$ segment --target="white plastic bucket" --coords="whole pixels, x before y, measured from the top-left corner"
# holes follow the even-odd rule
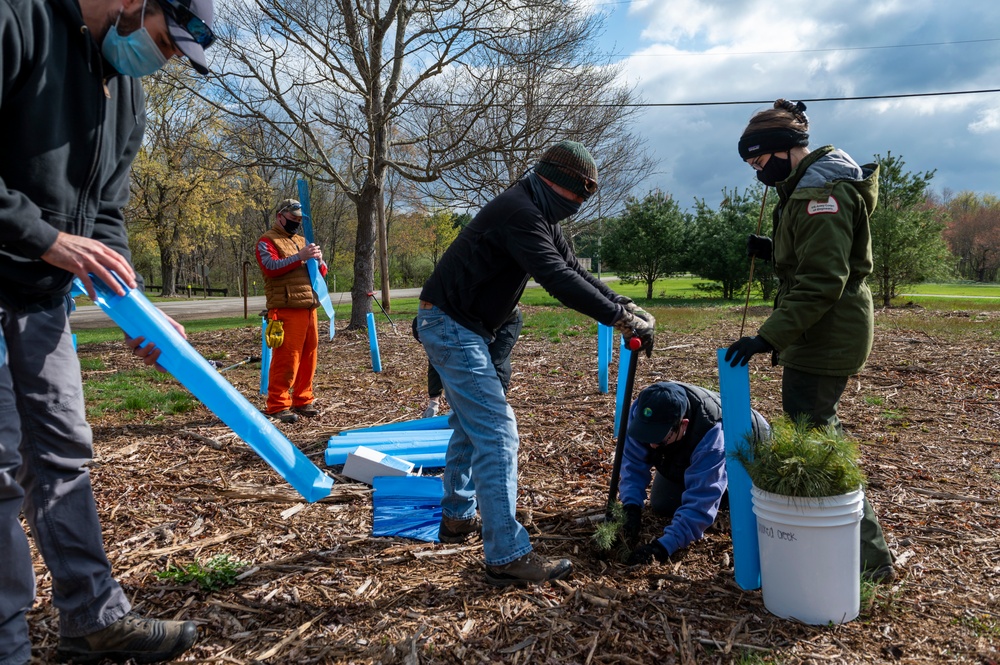
[[[793,497],[770,493],[753,486],[751,490],[753,507],[757,520],[763,602],[767,610],[779,617],[793,619],[812,625],[841,624],[856,618],[860,609],[860,523],[863,511],[864,490],[838,496],[813,498]]]

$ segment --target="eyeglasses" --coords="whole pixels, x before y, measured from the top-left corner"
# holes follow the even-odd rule
[[[769,156],[768,154],[762,154],[747,162],[755,171],[762,171],[765,165],[760,161]]]
[[[196,43],[204,48],[208,47],[215,41],[215,35],[209,26],[200,18],[190,11],[190,1],[186,5],[180,0],[157,0],[166,12],[181,27],[189,33]]]
[[[302,208],[301,204],[296,203],[294,204],[290,204],[283,207],[277,211],[279,214],[286,211],[292,211],[292,212],[301,210]]]

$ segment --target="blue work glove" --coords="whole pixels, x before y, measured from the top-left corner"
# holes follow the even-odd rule
[[[764,261],[770,261],[772,257],[773,245],[771,238],[764,236],[749,234],[747,241],[747,253],[748,257],[756,257]]]
[[[654,559],[658,562],[665,563],[669,561],[669,554],[664,546],[658,540],[654,540],[649,543],[633,551],[627,562],[628,565],[644,565],[652,563]]]
[[[729,362],[731,367],[746,366],[753,355],[760,353],[773,351],[773,347],[763,338],[758,335],[753,337],[746,336],[741,338],[728,347],[724,360]]]

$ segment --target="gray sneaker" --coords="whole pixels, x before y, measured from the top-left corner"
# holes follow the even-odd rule
[[[525,586],[530,583],[542,583],[551,581],[568,579],[571,575],[573,570],[572,563],[567,559],[548,559],[532,551],[510,563],[499,566],[486,565],[486,579],[488,583],[497,586],[506,586],[510,585]]]
[[[443,543],[454,544],[463,543],[472,536],[477,535],[481,535],[482,527],[482,523],[479,515],[466,519],[454,519],[443,516],[439,528],[439,541]]]
[[[156,663],[172,660],[190,648],[195,642],[197,635],[196,623],[189,621],[168,621],[143,618],[131,613],[102,630],[82,637],[61,637],[56,656],[61,662],[70,661],[74,663],[96,663],[106,659],[116,662],[123,662],[132,658],[136,663]]]

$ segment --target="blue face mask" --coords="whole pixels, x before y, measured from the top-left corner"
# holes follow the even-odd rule
[[[117,20],[115,25],[111,26],[102,43],[102,54],[118,72],[129,77],[138,78],[154,73],[165,65],[168,61],[147,31],[144,25],[134,32],[126,36],[122,36],[117,32]],[[145,2],[142,11],[142,23],[144,24]]]

